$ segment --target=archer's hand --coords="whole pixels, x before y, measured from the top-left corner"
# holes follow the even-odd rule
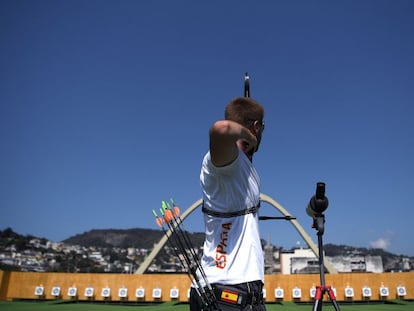
[[[249,140],[245,139],[240,139],[237,141],[237,145],[239,149],[243,152],[249,157],[251,157],[256,150],[257,148],[257,140],[255,136],[251,134],[251,138]]]
[[[258,144],[256,136],[247,128],[240,124],[229,120],[222,120],[214,123],[210,130],[210,153],[213,164],[217,166],[224,166],[234,161],[237,157],[240,149],[251,159],[252,155],[257,149],[257,144]]]

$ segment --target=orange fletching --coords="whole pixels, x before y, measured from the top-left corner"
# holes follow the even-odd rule
[[[180,215],[180,208],[178,206],[174,206],[174,213],[176,217],[179,217]]]
[[[170,223],[174,218],[173,212],[172,211],[168,209],[169,210],[166,210],[164,215],[164,219],[166,223]]]
[[[162,228],[163,224],[163,219],[161,217],[157,217],[156,220],[157,225]]]

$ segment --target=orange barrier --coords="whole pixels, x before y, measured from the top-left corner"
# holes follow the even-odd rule
[[[129,301],[166,301],[175,300],[183,302],[188,300],[188,293],[190,282],[187,274],[99,274],[65,273],[14,272],[0,271],[0,300],[25,299],[63,299]],[[364,273],[329,274],[325,276],[327,285],[331,285],[335,289],[337,301],[352,300],[358,301],[363,300],[396,299],[414,299],[414,272],[406,272],[402,273],[384,273],[380,274]],[[265,275],[265,298],[267,302],[273,302],[277,300],[292,301],[292,300],[311,301],[315,286],[319,284],[319,274],[298,274],[294,275]],[[367,298],[363,294],[363,288],[370,288],[364,292],[370,294]],[[351,298],[346,296],[352,293]]]

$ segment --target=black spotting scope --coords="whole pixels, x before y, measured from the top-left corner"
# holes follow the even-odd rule
[[[311,198],[309,203],[306,209],[307,214],[312,217],[316,215],[321,215],[328,207],[329,203],[328,199],[325,195],[325,183],[321,182],[318,182],[316,187],[316,191],[315,195]]]

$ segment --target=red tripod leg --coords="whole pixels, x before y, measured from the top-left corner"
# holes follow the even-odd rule
[[[315,301],[314,302],[313,311],[321,311],[322,309],[323,290],[322,286],[316,286],[315,297],[314,296]]]
[[[328,293],[328,295],[336,311],[337,311],[341,310],[339,309],[339,305],[337,303],[336,298],[334,292],[331,287],[332,286],[326,286],[326,290]]]

